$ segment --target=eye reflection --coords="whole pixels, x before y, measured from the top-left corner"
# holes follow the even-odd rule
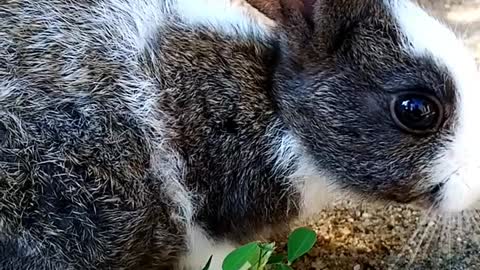
[[[441,109],[440,102],[434,97],[422,94],[409,93],[397,97],[393,103],[392,108],[392,115],[395,121],[400,127],[408,132],[417,133],[431,132],[438,128],[438,126],[441,120]]]

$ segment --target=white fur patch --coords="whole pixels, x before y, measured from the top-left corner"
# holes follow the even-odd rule
[[[187,233],[189,249],[190,252],[182,259],[178,267],[178,270],[198,270],[203,269],[211,255],[212,257],[211,264],[209,270],[221,270],[223,261],[228,254],[235,249],[235,245],[226,241],[224,242],[218,243],[214,241],[200,228],[196,226],[191,226]]]
[[[111,0],[110,3],[105,5],[104,12],[105,16],[119,32],[123,39],[129,42],[134,48],[142,49],[155,34],[161,33],[161,27],[166,23],[173,23],[174,21],[165,19],[177,15],[182,19],[175,23],[182,23],[186,25],[207,27],[220,33],[224,33],[234,35],[241,37],[250,37],[261,38],[268,35],[275,26],[276,23],[254,8],[244,0],[130,0],[126,1],[122,0]]]
[[[293,135],[287,133],[277,142],[276,151],[274,154],[276,161],[276,166],[277,170],[285,170],[287,165],[291,163],[294,158],[299,158],[295,172],[287,178],[288,180],[301,195],[300,208],[301,209],[300,218],[307,218],[321,211],[335,199],[336,189],[331,178],[323,174],[317,170],[310,157],[306,154],[301,145]]]
[[[197,24],[205,26],[210,26],[217,30],[220,30],[230,34],[240,33],[248,36],[253,34],[260,37],[270,31],[276,24],[271,20],[254,8],[244,0],[176,0],[176,5],[177,13],[187,22],[193,24]]]
[[[302,197],[300,218],[308,218],[318,213],[335,200],[336,188],[333,183],[332,178],[321,174],[314,166],[310,159],[303,154],[300,159],[299,166],[296,172],[290,177],[301,191]]]
[[[464,43],[448,28],[411,2],[404,0],[385,0],[391,9],[407,39],[405,44],[408,51],[416,56],[424,56],[431,57],[441,66],[447,67],[454,80],[458,99],[457,114],[454,137],[444,153],[435,161],[431,174],[433,178],[433,183],[445,183],[444,196],[440,206],[441,210],[448,211],[459,211],[467,208],[480,199],[480,126],[477,121],[480,114],[480,74],[474,59],[473,53],[469,51]]]
[[[164,22],[165,8],[168,5],[169,1],[149,0],[110,0],[109,3],[105,3],[103,19],[107,19],[108,22],[111,22],[111,27],[117,31],[122,40],[127,42],[134,50],[140,50],[144,48],[148,42],[160,29]]]

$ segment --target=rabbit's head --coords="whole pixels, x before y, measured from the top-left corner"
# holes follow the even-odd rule
[[[316,170],[331,177],[334,184],[368,197],[416,204],[444,211],[457,211],[467,208],[480,198],[480,125],[477,121],[480,116],[480,75],[473,56],[454,32],[409,0],[303,0],[303,8],[291,8],[285,20],[288,38],[282,44],[283,56],[280,62],[275,93],[283,119],[304,147],[305,153],[313,162]]]

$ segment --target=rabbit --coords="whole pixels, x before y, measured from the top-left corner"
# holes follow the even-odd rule
[[[239,245],[264,234],[285,228],[290,221],[317,213],[330,199],[348,195],[385,202],[407,203],[435,211],[452,212],[466,210],[480,198],[480,148],[478,123],[480,75],[472,54],[453,30],[409,0],[187,0],[9,0],[0,2],[0,270],[25,269],[201,269],[212,254],[211,270],[221,269],[224,257]]]

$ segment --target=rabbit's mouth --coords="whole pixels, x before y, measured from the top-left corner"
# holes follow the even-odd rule
[[[428,191],[423,194],[424,202],[425,200],[425,205],[420,205],[424,208],[430,207],[434,210],[436,210],[440,208],[440,204],[442,200],[445,183],[438,183],[430,188]]]
[[[403,198],[405,199],[396,200],[400,203],[413,205],[424,209],[428,209],[435,210],[439,209],[442,200],[445,183],[438,183],[429,188],[424,192],[420,193],[410,196]]]

